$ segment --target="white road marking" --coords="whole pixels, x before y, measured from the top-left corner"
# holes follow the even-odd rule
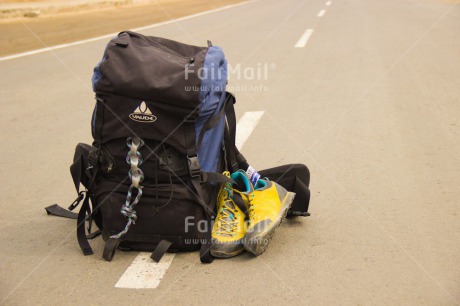
[[[297,48],[304,48],[307,43],[309,39],[313,32],[313,29],[307,29],[303,34],[294,47]]]
[[[83,44],[100,40],[114,37],[118,35],[118,32],[113,33],[92,38],[73,42],[54,46],[43,48],[21,53],[0,57],[0,61],[4,61],[18,58],[41,53],[55,50],[67,47]],[[137,32],[158,27],[161,26],[178,22],[213,13],[232,8],[244,5],[250,3],[259,1],[261,0],[251,0],[243,2],[234,4],[194,14],[170,20],[132,29],[131,31]]]
[[[263,115],[265,111],[255,111],[253,112],[245,112],[238,122],[237,127],[236,139],[235,143],[237,148],[241,151],[245,143],[249,138],[255,128]]]
[[[166,253],[158,264],[150,258],[151,253],[144,252],[140,252],[118,281],[115,286],[117,288],[144,289],[152,289],[157,288],[173,260],[176,255],[173,253]]]
[[[317,15],[317,17],[323,17],[326,12],[327,11],[323,9],[323,10],[320,11]]]
[[[140,252],[131,264],[126,270],[115,285],[116,288],[141,289],[152,289],[157,288],[172,262],[175,256],[175,253],[166,253],[158,264],[150,258],[151,253],[144,252]],[[244,144],[248,139],[257,125],[264,113],[264,111],[256,111],[252,112],[245,112],[237,124],[236,145],[241,151]]]
[[[330,6],[332,2],[331,1],[327,1],[326,4],[326,6]]]

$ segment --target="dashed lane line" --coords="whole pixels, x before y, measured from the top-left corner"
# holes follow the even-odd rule
[[[300,38],[297,42],[294,47],[297,48],[301,48],[305,47],[308,42],[309,39],[313,33],[314,30],[312,29],[307,29]]]

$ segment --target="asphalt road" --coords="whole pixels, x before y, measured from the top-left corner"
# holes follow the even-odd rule
[[[85,257],[81,254],[75,236],[75,221],[47,216],[43,208],[57,201],[65,207],[76,197],[68,170],[77,142],[91,142],[90,119],[94,102],[90,82],[93,67],[100,59],[107,39],[0,62],[0,132],[1,138],[0,303],[7,305],[108,305],[263,304],[424,305],[455,305],[460,303],[460,140],[460,7],[452,2],[429,0],[333,0],[287,1],[264,0],[142,31],[146,34],[166,37],[194,44],[205,44],[207,39],[223,47],[232,66],[243,70],[267,66],[267,73],[253,80],[233,74],[229,86],[237,94],[237,118],[250,111],[265,111],[242,151],[257,169],[301,161],[311,168],[311,217],[285,222],[278,230],[266,253],[257,258],[245,254],[233,259],[219,260],[210,265],[200,264],[197,252],[176,255],[157,289],[121,289],[114,286],[138,254],[118,252],[110,264],[102,259],[102,239],[91,242],[96,255]],[[303,47],[294,48],[308,28],[312,30]]]

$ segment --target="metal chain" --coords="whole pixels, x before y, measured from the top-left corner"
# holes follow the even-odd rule
[[[131,181],[131,184],[128,190],[127,197],[125,203],[121,208],[121,212],[128,220],[128,221],[124,229],[119,233],[110,237],[111,238],[117,239],[127,233],[131,225],[136,223],[137,218],[137,214],[134,208],[139,202],[142,196],[142,188],[143,188],[140,184],[144,179],[144,175],[142,171],[139,167],[143,161],[142,156],[139,150],[144,144],[143,140],[137,137],[133,138],[129,137],[127,140],[127,145],[130,150],[127,155],[126,160],[131,167],[128,174]],[[135,187],[137,190],[137,194],[133,202],[131,203],[132,194]]]

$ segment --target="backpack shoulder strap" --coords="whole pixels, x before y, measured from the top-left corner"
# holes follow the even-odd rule
[[[78,214],[77,221],[77,239],[80,247],[84,255],[89,255],[93,254],[92,248],[89,244],[88,239],[86,235],[86,231],[85,227],[87,210],[89,210],[89,199],[90,197],[88,192],[87,191],[85,198]]]
[[[109,238],[106,242],[103,253],[103,259],[108,260],[106,261],[111,261],[113,258],[116,250],[121,241],[121,239],[119,238]]]
[[[226,104],[225,111],[226,119],[227,123],[225,128],[224,137],[224,146],[228,165],[228,169],[229,169],[233,172],[237,171],[239,168],[237,160],[237,152],[239,153],[235,145],[236,141],[236,116],[234,106],[235,102],[236,104],[236,99],[234,95],[228,92],[227,93],[227,97],[230,101]]]
[[[197,144],[197,148],[199,148],[202,144],[205,132],[213,128],[219,123],[221,119],[227,112],[227,108],[229,104],[233,105],[235,101],[234,97],[231,93],[225,92],[225,100],[220,110],[219,111],[216,107],[212,116],[210,116],[203,126],[198,137]]]

